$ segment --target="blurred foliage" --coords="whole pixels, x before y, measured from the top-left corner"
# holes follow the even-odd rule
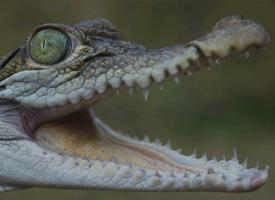
[[[258,158],[261,163],[270,164],[271,168],[270,178],[266,186],[253,193],[231,195],[214,193],[141,193],[125,192],[31,189],[14,193],[0,194],[0,200],[13,199],[60,199],[126,199],[205,199],[275,199],[275,180],[273,170],[275,166],[274,154],[275,150],[275,63],[274,54],[275,50],[274,39],[267,51],[253,51],[251,58],[247,60],[239,55],[235,55],[230,59],[223,61],[221,67],[214,67],[211,71],[204,70],[191,78],[182,77],[180,85],[176,85],[169,79],[162,93],[156,84],[152,86],[149,102],[144,103],[141,90],[137,89],[131,98],[126,91],[117,96],[113,96],[100,102],[95,108],[98,114],[116,129],[133,134],[141,136],[147,133],[153,138],[159,136],[164,140],[170,138],[175,147],[183,147],[184,153],[190,153],[195,146],[200,152],[208,151],[210,155],[216,154],[220,157],[224,151],[227,156],[235,145],[240,151],[242,159],[246,154],[254,164]],[[228,1],[210,0],[101,0],[46,0],[42,1],[38,0],[2,0],[0,4],[0,23],[1,27],[0,36],[1,45],[0,54],[4,54],[16,48],[23,42],[30,31],[36,26],[43,23],[56,22],[70,24],[89,18],[100,17],[108,18],[117,26],[126,40],[137,42],[151,48],[155,48],[185,42],[198,37],[208,31],[216,21],[225,16],[237,14],[253,19],[263,24],[271,34],[271,38],[275,39],[275,25],[274,27],[275,0],[245,0],[241,1],[235,0]]]

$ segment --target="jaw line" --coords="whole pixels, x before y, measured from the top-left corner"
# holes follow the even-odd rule
[[[268,165],[263,170],[259,170],[258,166],[248,169],[246,161],[240,164],[235,149],[231,160],[227,160],[223,159],[219,161],[215,159],[209,160],[206,155],[198,159],[195,152],[189,156],[182,155],[180,151],[171,149],[169,142],[165,145],[161,145],[159,141],[152,142],[145,136],[144,140],[139,140],[113,130],[97,117],[92,109],[87,109],[106,96],[123,89],[130,89],[130,94],[133,87],[128,88],[127,84],[122,84],[117,89],[109,85],[103,93],[96,93],[91,100],[83,100],[77,103],[71,104],[66,108],[60,107],[63,111],[68,112],[68,108],[72,108],[73,113],[80,114],[84,110],[89,110],[89,121],[75,120],[81,123],[74,129],[68,131],[66,126],[71,126],[71,123],[65,124],[67,116],[61,118],[61,125],[58,118],[57,123],[60,129],[52,131],[58,138],[52,137],[50,129],[52,125],[55,121],[43,124],[37,130],[35,134],[37,140],[47,147],[57,150],[59,153],[91,161],[97,161],[105,163],[114,163],[119,166],[124,165],[139,170],[144,174],[149,173],[157,179],[167,179],[167,173],[169,179],[173,179],[179,183],[172,183],[176,186],[172,189],[150,188],[149,191],[207,191],[230,192],[246,192],[255,190],[264,185],[268,177]],[[93,140],[99,140],[113,145],[119,149],[126,149],[126,155],[128,150],[136,153],[128,160],[123,158],[123,155],[117,155],[116,148],[113,148],[114,152],[111,151],[112,156],[100,155],[96,156],[97,152],[88,153],[94,151],[96,147],[91,150],[86,148],[80,150],[82,142],[74,146],[78,139],[78,127],[83,127],[91,125],[97,132],[90,132],[85,130],[85,135],[97,135]],[[71,150],[69,144],[65,149],[63,144],[58,144],[59,142],[66,143],[62,137],[67,135],[66,131],[69,132],[69,139],[74,147]],[[143,88],[145,101],[148,99],[149,89],[152,83],[147,87]],[[170,75],[175,79],[175,83],[178,84],[177,76]],[[61,131],[65,128],[63,136],[59,137]],[[56,108],[53,108],[51,112],[56,113]],[[86,141],[89,143],[90,137],[88,136]],[[88,146],[89,148],[93,145],[92,142]],[[49,115],[48,111],[43,114]],[[138,190],[147,191],[143,188]],[[165,78],[168,78],[166,73]],[[85,152],[87,149],[89,152]]]
[[[91,108],[88,114],[90,117],[88,122],[82,119],[74,120],[82,123],[82,127],[89,127],[88,123],[98,132],[98,136],[93,138],[94,131],[89,131],[85,132],[84,143],[78,141],[82,136],[78,134],[78,126],[66,132],[66,126],[73,124],[69,121],[64,127],[64,119],[61,119],[61,123],[57,122],[57,126],[50,123],[45,124],[38,128],[35,134],[37,143],[42,144],[42,148],[50,148],[65,156],[70,156],[82,159],[98,161],[105,163],[115,163],[115,165],[125,165],[140,171],[145,174],[152,174],[159,179],[174,179],[175,188],[162,190],[165,191],[215,191],[238,192],[245,192],[257,189],[264,184],[268,176],[268,166],[264,170],[260,170],[256,167],[248,169],[246,162],[240,164],[236,153],[233,153],[232,159],[227,161],[225,159],[218,161],[216,159],[208,160],[206,155],[198,159],[195,154],[188,156],[183,155],[178,151],[172,150],[169,143],[165,145],[156,142],[152,142],[146,137],[142,140],[133,139],[126,135],[114,131],[96,116]],[[92,143],[96,140],[100,141],[99,147],[102,142],[107,144],[107,148],[103,145],[102,149],[106,148],[106,152],[111,147],[111,157],[101,153],[97,149],[92,147],[92,145],[98,146],[98,143]],[[120,148],[127,153],[120,155],[121,151],[115,150]],[[123,158],[127,154],[131,155],[125,159]]]
[[[240,165],[236,153],[234,153],[231,160],[208,160],[206,156],[198,159],[195,154],[188,156],[183,155],[178,152],[173,150],[167,145],[162,145],[156,142],[151,142],[147,139],[141,140],[137,140],[121,134],[111,129],[92,113],[89,116],[89,120],[77,117],[70,121],[66,121],[67,117],[43,124],[35,133],[37,142],[45,145],[61,153],[74,158],[85,158],[89,161],[99,162],[105,165],[123,166],[128,165],[132,169],[140,170],[138,176],[146,177],[151,188],[134,188],[134,190],[165,191],[211,191],[242,192],[254,190],[258,188],[264,184],[268,176],[268,166],[263,170],[259,170],[258,167],[248,169],[245,163]],[[104,76],[92,83],[98,86],[85,91],[76,91],[68,98],[61,102],[58,96],[50,103],[50,107],[67,105],[72,108],[78,110],[83,99],[87,100],[86,108],[91,105],[89,100],[95,100],[95,97],[101,97],[107,93],[106,88],[110,88],[114,91],[124,85],[131,89],[136,84],[144,90],[145,101],[148,97],[148,89],[151,84],[152,80],[158,83],[162,83],[168,74],[174,77],[177,83],[177,76],[180,72],[189,75],[203,64],[210,64],[212,59],[223,58],[227,57],[233,50],[244,51],[251,47],[258,46],[265,46],[269,41],[269,37],[263,28],[251,21],[244,21],[239,17],[230,17],[222,20],[216,25],[211,33],[184,46],[176,46],[169,49],[165,48],[160,51],[172,57],[164,61],[158,58],[156,63],[150,68],[142,68],[144,73],[142,76],[138,77],[129,75],[128,78],[120,77],[118,82],[116,78],[108,80]],[[149,58],[153,56],[155,51],[149,51],[150,55],[144,55]],[[81,117],[81,110],[73,115]],[[68,99],[74,105],[66,104]],[[27,98],[24,102],[28,103],[29,99]],[[237,28],[241,25],[241,29]]]

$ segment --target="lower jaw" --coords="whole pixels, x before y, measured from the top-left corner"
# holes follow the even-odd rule
[[[89,161],[97,161],[107,164],[113,163],[118,166],[126,166],[138,170],[142,174],[154,172],[153,177],[158,180],[162,180],[163,176],[168,176],[169,180],[177,181],[175,188],[168,188],[167,191],[215,191],[238,192],[244,192],[254,190],[258,188],[264,184],[268,175],[268,168],[259,171],[257,168],[248,169],[244,166],[240,164],[236,156],[233,156],[232,160],[227,161],[207,160],[206,156],[198,159],[195,155],[185,156],[176,151],[171,150],[168,145],[165,146],[145,140],[139,141],[118,133],[112,130],[95,116],[92,112],[85,111],[76,113],[42,125],[34,132],[35,140],[44,147],[49,148],[57,152],[62,155],[68,155],[77,158],[85,159]]]

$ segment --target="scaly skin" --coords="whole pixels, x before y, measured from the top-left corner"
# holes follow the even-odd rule
[[[59,24],[46,24],[35,29],[22,46],[12,53],[1,58],[0,81],[0,191],[32,187],[81,188],[145,191],[200,191],[243,192],[257,189],[264,184],[268,176],[268,166],[263,171],[256,168],[247,169],[245,162],[240,165],[235,152],[231,160],[207,160],[206,156],[198,158],[194,155],[186,156],[177,151],[170,149],[170,144],[162,145],[157,142],[150,142],[147,137],[140,141],[118,133],[110,128],[97,118],[90,107],[103,97],[121,88],[127,88],[131,90],[136,86],[143,88],[146,100],[151,82],[163,83],[167,76],[175,77],[176,82],[179,74],[190,75],[204,66],[209,66],[212,60],[228,57],[232,51],[244,52],[253,47],[265,47],[269,41],[269,36],[262,26],[255,22],[236,16],[225,18],[218,22],[210,33],[185,45],[179,45],[158,49],[147,49],[140,45],[121,40],[116,28],[107,20],[99,19],[90,20],[71,26]],[[42,64],[36,60],[36,56],[45,56],[41,54],[30,54],[31,45],[35,34],[44,29],[52,29],[63,32],[69,40],[70,48],[59,61],[52,64]],[[39,39],[36,47],[43,52],[50,48],[44,35],[41,44]]]

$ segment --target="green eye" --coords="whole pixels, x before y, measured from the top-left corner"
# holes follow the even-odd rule
[[[66,55],[69,48],[70,41],[67,35],[66,35],[59,31],[52,29],[46,29],[38,32],[34,35],[31,41],[30,46],[30,54],[33,60],[41,64],[54,64],[62,60],[65,56]]]

